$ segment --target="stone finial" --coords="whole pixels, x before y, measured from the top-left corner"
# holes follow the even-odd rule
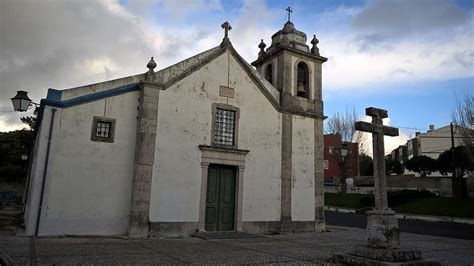
[[[258,57],[259,59],[263,57],[266,53],[264,49],[265,49],[266,45],[263,41],[263,39],[261,39],[261,41],[259,45],[258,46],[260,49],[260,53],[259,51]]]
[[[316,35],[313,35],[313,40],[312,38],[311,44],[313,45],[311,49],[311,53],[315,55],[320,55],[319,51],[319,47],[318,49],[317,45],[319,42],[319,41],[316,37]]]
[[[157,65],[155,61],[154,62],[154,57],[151,57],[151,58],[147,65],[145,66],[149,69],[146,75],[146,80],[152,81],[155,77],[155,74],[154,69],[155,69]]]
[[[151,58],[146,67],[149,69],[149,72],[153,72],[157,65],[155,61],[154,62],[154,57],[151,57]]]
[[[232,28],[229,22],[227,21],[225,21],[221,26],[224,30],[225,34],[221,44],[221,46],[224,46],[230,44],[230,41],[228,37],[228,33]]]

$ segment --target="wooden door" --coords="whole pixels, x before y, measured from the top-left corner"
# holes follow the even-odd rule
[[[230,231],[234,229],[235,198],[236,171],[234,167],[218,165],[210,165],[209,167],[207,187],[206,208],[205,227],[206,231]]]

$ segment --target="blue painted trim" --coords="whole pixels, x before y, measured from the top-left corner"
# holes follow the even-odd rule
[[[57,101],[61,101],[62,93],[62,91],[61,90],[57,90],[55,89],[49,88],[47,94],[47,100]]]
[[[61,101],[63,100],[58,99],[58,94],[60,98],[62,95],[62,91],[55,90],[51,89],[48,90],[48,97],[41,100],[41,105],[46,105],[61,108],[65,108],[73,106],[91,102],[103,99],[134,91],[138,90],[137,82],[130,84],[103,91],[81,96],[67,100]]]

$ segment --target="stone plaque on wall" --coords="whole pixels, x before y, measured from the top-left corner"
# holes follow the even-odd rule
[[[220,96],[231,98],[234,98],[234,88],[232,88],[224,86],[220,86],[219,93]]]

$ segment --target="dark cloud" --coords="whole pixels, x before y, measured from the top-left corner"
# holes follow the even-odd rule
[[[392,49],[393,49],[393,45],[390,43],[383,43],[387,36],[380,34],[363,34],[355,37],[354,41],[358,48],[360,52],[365,52],[369,51],[371,52],[388,51]]]
[[[38,101],[46,96],[47,88],[64,89],[140,73],[146,71],[146,64],[153,55],[160,68],[176,62],[185,54],[195,54],[196,43],[205,42],[211,33],[209,29],[201,30],[189,29],[185,32],[176,31],[173,27],[156,27],[150,23],[154,18],[151,11],[158,2],[154,0],[132,1],[126,6],[120,6],[117,1],[97,0],[83,0],[79,1],[67,0],[0,0],[0,112],[0,123],[11,124],[18,120],[19,114],[3,111],[11,109],[11,103],[9,98],[14,96],[16,90],[27,90],[31,99]],[[171,25],[166,21],[160,21],[160,25]],[[208,5],[214,1],[206,1]],[[187,9],[184,4],[180,8]]]
[[[34,1],[0,0],[0,66],[0,89],[2,96],[9,96],[16,90],[28,90],[33,98],[38,99],[45,96],[45,89],[52,87],[62,88],[97,81],[97,70],[91,69],[92,65],[106,77],[116,77],[118,73],[114,73],[112,65],[119,66],[123,65],[128,68],[134,65],[137,60],[145,62],[152,53],[153,49],[144,39],[142,30],[138,24],[133,22],[125,16],[113,11],[104,4],[97,1]],[[8,104],[2,98],[0,105]],[[95,65],[92,62],[102,62]]]
[[[400,0],[369,0],[366,5],[353,19],[352,24],[354,29],[361,32],[362,37],[377,37],[377,42],[402,38],[430,34],[436,35],[440,38],[444,38],[443,34],[452,34],[454,29],[470,24],[472,28],[472,20],[468,11],[458,8],[452,1],[440,0],[418,0],[414,1]],[[471,23],[468,23],[470,19]]]

